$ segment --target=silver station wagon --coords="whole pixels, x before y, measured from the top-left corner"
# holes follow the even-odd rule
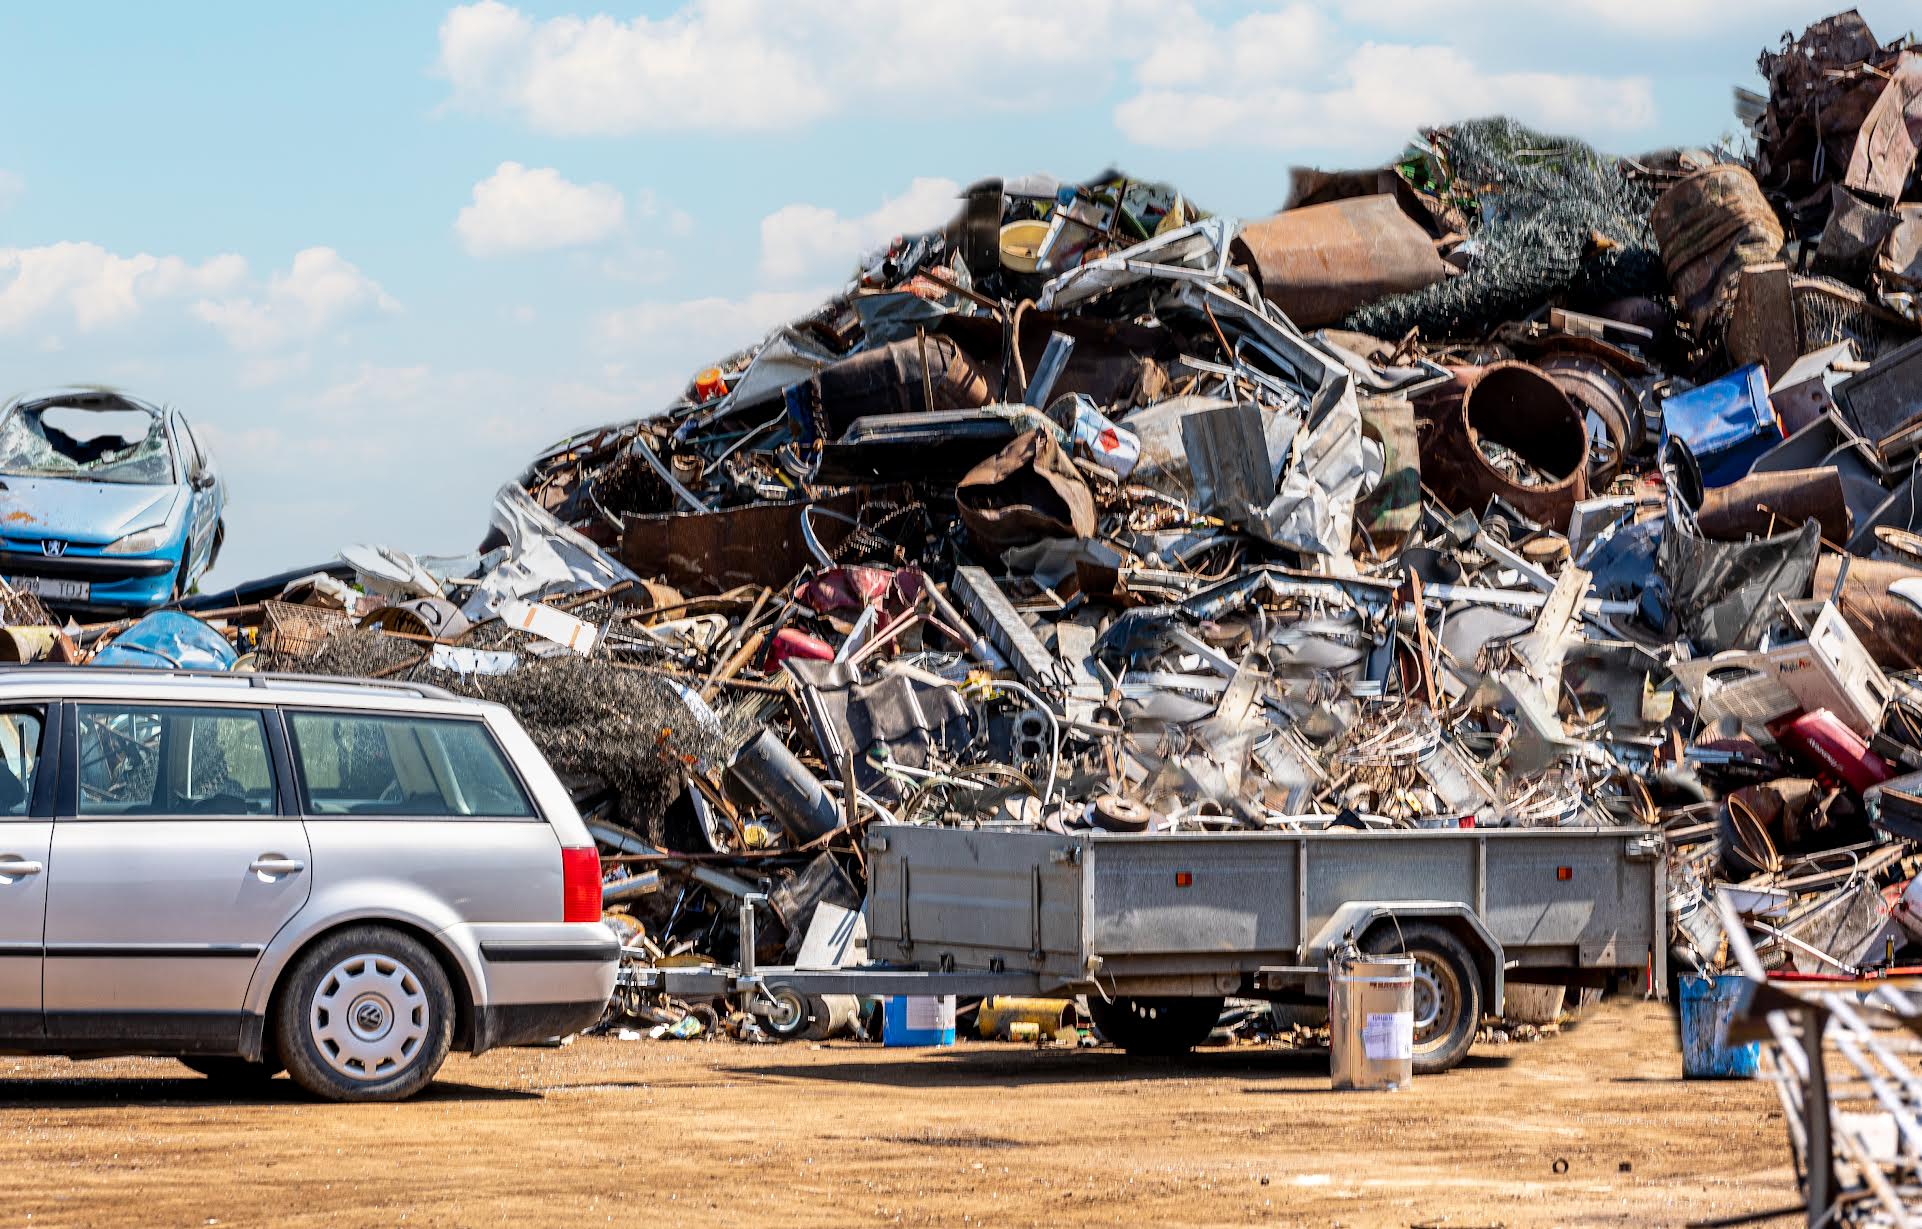
[[[595,846],[559,780],[508,710],[429,687],[280,676],[33,666],[0,670],[0,1053],[168,1055],[219,1081],[263,1081],[283,1069],[309,1092],[337,1100],[398,1100],[426,1086],[454,1046],[473,1052],[564,1035],[597,1022],[615,981],[619,945],[600,921],[601,875]]]

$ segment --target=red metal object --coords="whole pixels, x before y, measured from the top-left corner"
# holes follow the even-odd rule
[[[1820,774],[1839,780],[1857,794],[1896,775],[1886,762],[1873,752],[1863,740],[1829,710],[1819,709],[1788,720],[1771,724],[1770,731],[1779,742],[1818,768]]]
[[[817,613],[859,609],[871,605],[880,605],[886,614],[895,615],[913,606],[921,594],[924,581],[922,573],[917,568],[905,568],[898,571],[866,566],[844,566],[822,572],[799,588],[796,599]]]
[[[797,658],[805,660],[833,661],[835,651],[824,640],[796,628],[782,628],[773,638],[767,654],[765,670],[770,672],[778,669],[783,661],[789,658]]]

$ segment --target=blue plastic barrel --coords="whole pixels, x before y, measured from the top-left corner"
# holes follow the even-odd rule
[[[888,1047],[953,1046],[956,1040],[955,1017],[955,995],[943,996],[892,996],[885,1000],[883,1019],[883,1044]]]
[[[1724,1041],[1728,1020],[1737,1008],[1745,978],[1739,975],[1702,976],[1689,974],[1681,976],[1679,1009],[1684,1078],[1694,1079],[1713,1078],[1752,1078],[1759,1069],[1759,1042],[1730,1046]]]

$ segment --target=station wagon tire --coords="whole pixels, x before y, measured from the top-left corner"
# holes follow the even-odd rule
[[[411,1096],[431,1082],[451,1048],[455,1002],[446,975],[433,955],[418,940],[384,927],[364,925],[331,935],[305,953],[296,963],[279,997],[275,1027],[279,1051],[293,1080],[315,1096],[337,1101],[393,1101]]]
[[[1416,922],[1376,929],[1363,945],[1370,954],[1404,954],[1415,958],[1413,1070],[1416,1074],[1435,1074],[1456,1067],[1472,1046],[1483,1012],[1482,981],[1475,960],[1461,940],[1442,926]]]
[[[277,1063],[251,1061],[233,1056],[205,1055],[191,1055],[178,1058],[183,1065],[217,1085],[237,1091],[266,1085],[285,1068]]]
[[[1111,1002],[1093,993],[1086,998],[1090,1017],[1101,1037],[1136,1056],[1167,1057],[1185,1053],[1206,1040],[1220,1019],[1225,1001],[1220,997],[1168,997],[1116,996]]]

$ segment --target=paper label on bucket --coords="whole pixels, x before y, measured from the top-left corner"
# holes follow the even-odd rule
[[[911,1030],[925,1030],[944,1031],[955,1027],[956,1000],[954,996],[908,996],[905,1011],[906,1027]]]
[[[1412,1060],[1413,1028],[1412,1013],[1405,1012],[1367,1014],[1363,1030],[1364,1053],[1368,1060]]]

